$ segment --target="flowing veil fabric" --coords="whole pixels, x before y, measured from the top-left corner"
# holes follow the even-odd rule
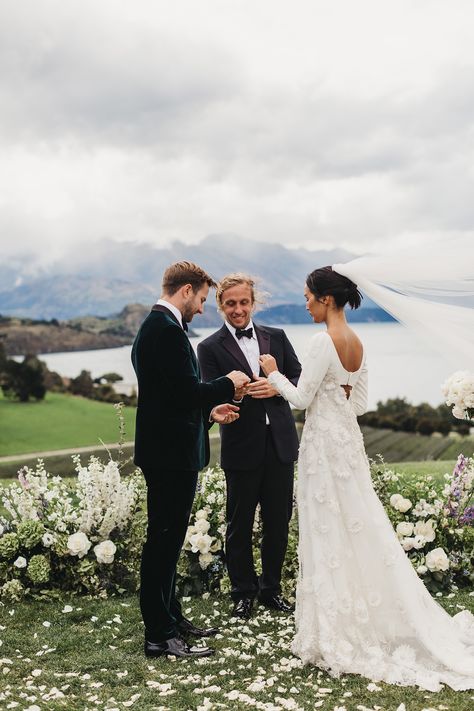
[[[444,358],[455,370],[472,369],[474,358],[474,236],[468,235],[433,241],[420,247],[387,251],[383,254],[364,256],[343,264],[334,264],[332,269],[354,281],[364,293],[398,320],[424,339],[427,350],[434,349],[441,353]]]

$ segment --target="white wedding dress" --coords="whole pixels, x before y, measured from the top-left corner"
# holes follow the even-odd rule
[[[299,576],[296,595],[296,633],[291,650],[306,663],[311,663],[337,676],[343,673],[356,673],[373,680],[402,685],[414,685],[437,692],[444,683],[457,690],[474,689],[474,617],[465,610],[452,617],[432,598],[410,563],[372,486],[368,461],[356,417],[367,409],[367,372],[365,354],[359,371],[350,373],[343,368],[332,339],[326,331],[312,337],[297,388],[278,372],[270,373],[269,380],[291,404],[307,412],[299,453],[297,494],[299,523]],[[349,400],[340,384],[350,384],[352,388]]]

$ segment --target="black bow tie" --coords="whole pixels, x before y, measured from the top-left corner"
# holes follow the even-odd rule
[[[188,325],[186,321],[182,320],[182,327],[185,332],[189,331],[188,330]]]
[[[245,330],[241,329],[236,329],[236,330],[235,334],[238,339],[241,339],[243,337],[252,338],[253,334],[253,328],[251,327]]]

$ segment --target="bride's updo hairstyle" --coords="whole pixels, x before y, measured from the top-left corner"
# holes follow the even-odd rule
[[[343,308],[347,303],[353,309],[357,309],[361,306],[362,295],[358,289],[356,284],[346,277],[334,271],[331,266],[327,266],[315,270],[308,275],[306,280],[306,284],[309,290],[317,297],[325,296],[329,295],[333,296],[335,303],[338,308]]]

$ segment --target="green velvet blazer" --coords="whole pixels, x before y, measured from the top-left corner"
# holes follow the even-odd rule
[[[231,401],[234,394],[234,386],[231,380],[224,376],[207,383],[201,383],[198,363],[188,337],[171,312],[163,306],[155,306],[141,325],[132,347],[132,361],[138,380],[138,403],[136,419],[135,452],[134,462],[143,470],[185,470],[198,471],[207,465],[209,460],[208,418],[211,408],[223,402]]]

